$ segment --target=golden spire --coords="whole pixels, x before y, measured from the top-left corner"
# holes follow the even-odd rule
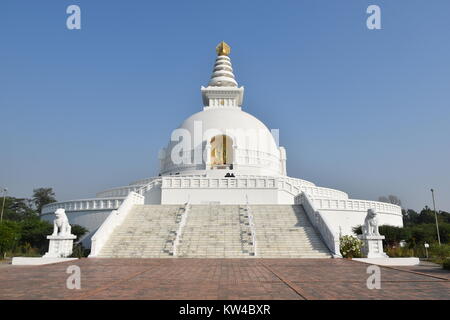
[[[219,56],[224,55],[228,56],[230,54],[231,50],[230,46],[226,43],[223,41],[221,42],[220,42],[216,48],[217,55]]]

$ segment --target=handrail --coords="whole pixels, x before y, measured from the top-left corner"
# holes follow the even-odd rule
[[[117,187],[101,191],[96,193],[96,197],[106,197],[104,198],[113,197],[122,196],[126,197],[130,192],[135,192],[140,189],[143,185],[132,185],[130,186],[125,186]]]
[[[329,250],[330,250],[335,258],[341,258],[342,256],[340,253],[340,242],[339,235],[335,232],[333,230],[330,223],[327,221],[326,217],[320,214],[320,211],[317,211],[313,203],[309,197],[306,193],[302,192],[300,195],[300,201],[311,223],[319,233],[324,241]]]
[[[142,195],[147,191],[148,191],[154,187],[159,184],[161,184],[162,180],[157,178],[144,185],[137,190],[135,192],[141,195]]]
[[[114,198],[101,198],[81,199],[51,203],[44,205],[41,211],[41,215],[53,213],[56,209],[60,208],[64,208],[68,212],[73,211],[96,210],[110,210],[117,209],[121,205],[125,198],[126,197],[116,197]]]
[[[314,198],[310,200],[318,210],[337,210],[348,211],[346,210],[355,211],[362,211],[366,212],[370,208],[376,209],[378,212],[383,213],[392,214],[401,216],[401,207],[396,205],[382,202],[366,200],[350,199],[332,199]]]
[[[252,213],[251,209],[248,203],[248,197],[247,200],[246,209],[249,222],[249,225],[251,233],[253,248],[254,255],[256,258],[257,254],[257,250],[256,235],[256,230]]]
[[[161,177],[151,177],[153,178],[149,178],[138,181],[136,181],[140,183],[133,183],[129,185],[125,186],[117,187],[101,191],[96,194],[97,197],[107,197],[105,198],[111,197],[122,196],[127,197],[128,193],[133,191],[134,192],[139,193],[140,190],[144,189],[150,185],[152,185],[152,186],[159,181],[161,181]]]
[[[181,220],[178,226],[175,240],[174,240],[172,252],[173,252],[173,256],[178,256],[178,247],[180,243],[182,234],[191,208],[191,206],[189,202],[187,202],[184,207],[184,211],[183,211]]]
[[[116,227],[122,223],[135,204],[144,204],[145,198],[143,194],[161,182],[159,179],[155,179],[141,187],[134,192],[130,192],[123,202],[117,210],[113,210],[94,235],[91,240],[91,253],[88,257],[93,257],[97,256]]]
[[[131,192],[126,198],[117,210],[113,210],[95,233],[91,240],[91,252],[89,257],[96,257],[104,246],[107,241],[117,226],[119,226],[125,219],[135,204],[144,204],[144,196],[141,195],[134,192]]]
[[[108,211],[118,209],[122,204],[125,199],[130,192],[134,192],[143,195],[143,193],[147,191],[155,186],[160,183],[161,183],[161,179],[156,178],[150,182],[144,185],[137,187],[131,187],[135,189],[122,196],[112,197],[93,198],[87,199],[80,199],[50,203],[46,205],[44,205],[41,211],[41,216],[54,213],[56,209],[61,208],[65,209],[66,212],[77,211]]]
[[[287,192],[294,196],[299,195],[302,191],[307,193],[314,197],[340,199],[348,199],[348,194],[342,191],[323,187],[319,187],[303,183],[303,180],[296,181],[292,178],[279,177],[273,176],[240,176],[233,178],[203,177],[181,176],[166,176],[162,178],[163,187],[167,189],[177,189],[181,188],[185,189],[198,188],[234,188],[238,189],[257,188],[274,189],[278,188]]]
[[[280,181],[282,184],[282,189],[287,192],[294,196],[294,197],[299,195],[303,192],[311,196],[327,199],[329,198],[334,199],[344,200],[348,199],[348,194],[342,191],[334,189],[323,187],[304,185],[295,185],[285,181],[281,180]]]

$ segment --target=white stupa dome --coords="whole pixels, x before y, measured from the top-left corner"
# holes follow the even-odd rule
[[[239,175],[285,175],[285,148],[279,148],[271,132],[259,119],[241,110],[244,88],[239,86],[234,76],[230,58],[229,59],[230,47],[222,41],[217,48],[217,56],[212,75],[207,88],[201,87],[204,106],[204,110],[194,114],[188,118],[172,133],[171,140],[166,148],[160,153],[161,166],[160,175],[216,174],[221,174],[220,170]]]
[[[280,162],[280,149],[278,148],[274,137],[266,125],[254,116],[235,107],[224,107],[222,108],[209,108],[194,114],[188,118],[175,130],[171,141],[162,156],[164,163],[161,167],[161,174],[193,174],[206,168],[206,156],[203,154],[213,138],[217,136],[225,136],[230,138],[229,152],[236,153],[234,162],[229,161],[234,164],[234,169],[240,174],[273,175],[277,175],[281,174]],[[189,145],[192,147],[189,155],[192,163],[195,150],[201,150],[202,154],[202,160],[201,165],[190,164],[175,165],[172,160],[172,152],[178,153],[178,149],[174,151],[177,145],[180,147],[180,136],[190,139]]]
[[[218,134],[224,134],[231,137],[235,146],[238,149],[269,153],[275,157],[279,157],[279,150],[273,136],[264,123],[252,115],[237,108],[229,107],[231,108],[213,108],[204,110],[193,115],[186,119],[180,127],[193,133],[195,125],[202,124],[202,134],[203,140],[209,139]]]

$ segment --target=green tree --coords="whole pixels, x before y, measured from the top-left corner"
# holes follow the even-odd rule
[[[5,202],[4,214],[3,218],[6,220],[18,221],[32,217],[36,217],[37,215],[36,211],[32,207],[32,201],[28,199],[19,198],[11,197],[6,197]]]
[[[29,245],[34,248],[37,248],[42,254],[48,247],[48,241],[46,236],[51,234],[53,229],[53,225],[47,221],[41,220],[38,218],[30,218],[20,222],[21,238],[20,244],[24,246]]]
[[[430,207],[425,206],[425,207],[419,214],[417,218],[417,224],[426,224],[435,223],[435,215],[434,211],[429,208]]]
[[[441,263],[445,262],[446,260],[450,258],[450,245],[441,244],[443,245],[434,244],[436,245],[431,246],[430,251],[430,255],[434,258],[436,262]]]
[[[77,236],[77,240],[80,240],[82,236],[84,236],[88,231],[87,229],[79,225],[74,224],[71,228],[71,233]]]
[[[6,197],[5,202],[4,220],[0,225],[0,251],[3,256],[6,251],[13,251],[14,254],[35,254],[44,253],[48,248],[48,240],[46,236],[51,234],[53,230],[53,224],[45,220],[41,220],[38,213],[33,207],[34,204],[38,210],[42,210],[42,206],[48,203],[55,202],[54,193],[51,188],[40,188],[34,190],[33,199],[26,199],[11,197]],[[85,228],[78,225],[72,225],[72,233],[77,236],[78,240],[89,231]],[[86,251],[81,246],[81,252]]]
[[[442,221],[445,223],[450,223],[450,214],[449,212],[441,211],[439,212],[439,216],[440,216]]]
[[[439,223],[439,231],[440,235],[441,243],[446,244],[450,244],[450,223]]]
[[[4,257],[4,256],[7,251],[11,251],[15,249],[19,243],[20,237],[20,227],[18,223],[13,221],[9,221],[5,220],[0,225],[0,259]]]
[[[415,211],[411,209],[407,209],[409,210],[402,210],[403,222],[405,227],[408,226],[410,226],[417,223],[419,214]]]
[[[50,203],[56,202],[55,193],[54,193],[52,188],[39,188],[33,190],[33,201],[35,205],[38,212],[39,214],[41,211],[43,206]]]
[[[401,240],[405,240],[406,241],[410,239],[411,237],[411,232],[409,228],[404,228],[386,225],[381,225],[379,229],[380,234],[385,236],[385,238],[384,243],[388,245],[389,246],[395,246],[399,244]]]
[[[386,244],[390,246],[394,246],[399,244],[401,240],[403,240],[408,241],[411,237],[411,230],[408,228],[404,228],[386,225],[381,225],[383,226],[379,226],[379,232],[380,234],[385,236],[384,244]],[[358,235],[363,233],[362,232],[362,226],[358,226],[353,228],[353,232]]]
[[[436,227],[435,224],[417,224],[419,225],[412,226],[411,229],[411,242],[415,244],[419,244],[421,245],[426,242],[429,243],[433,243],[437,241]]]

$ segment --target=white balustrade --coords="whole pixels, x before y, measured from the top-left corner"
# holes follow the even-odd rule
[[[127,186],[110,189],[97,193],[96,196],[99,197],[105,198],[110,197],[125,197],[131,192],[135,192],[144,186],[145,185],[134,185],[132,186]]]
[[[315,207],[312,201],[307,194],[302,192],[298,198],[297,197],[297,202],[301,204],[306,212],[311,223],[319,233],[324,241],[324,242],[328,248],[332,253],[334,257],[342,257],[340,253],[340,243],[339,236],[331,227],[331,225],[323,215]]]
[[[91,247],[91,253],[88,257],[93,257],[97,256],[105,244],[116,227],[120,225],[124,220],[135,204],[144,204],[144,197],[141,195],[134,192],[131,192],[123,202],[117,210],[113,210],[100,227],[96,232],[92,238]]]
[[[125,197],[118,198],[100,198],[75,200],[62,202],[51,203],[46,205],[42,207],[41,215],[49,214],[53,214],[58,208],[63,208],[66,212],[77,211],[102,210],[113,210],[118,208],[121,204],[124,201]]]
[[[381,202],[365,200],[349,199],[320,199],[316,198],[311,200],[315,207],[319,210],[328,210],[351,211],[358,211],[367,212],[367,210],[371,208],[375,209],[379,212],[384,214],[388,214],[397,215],[401,216],[401,207],[397,206],[397,205]]]
[[[279,155],[267,152],[254,150],[235,148],[233,155],[236,159],[235,165],[243,165],[262,166],[266,168],[271,170],[278,171],[280,166],[280,160]],[[164,174],[169,172],[174,171],[197,167],[198,166],[204,167],[205,165],[204,161],[200,164],[194,164],[193,159],[195,153],[194,149],[190,149],[192,150],[180,152],[179,157],[187,160],[186,163],[179,164],[175,164],[173,161],[170,153],[162,160],[162,173]]]
[[[322,201],[314,204],[323,209],[330,208],[339,208],[343,210],[353,210],[353,208],[364,207],[364,205],[358,205],[357,200],[350,200],[354,202],[343,203],[335,201],[348,200],[348,195],[344,192],[337,190],[315,186],[311,183],[307,181],[299,179],[286,177],[254,176],[241,176],[234,178],[213,178],[196,175],[198,176],[169,176],[147,179],[149,182],[143,185],[135,185],[112,189],[97,194],[105,196],[104,198],[83,199],[49,204],[43,207],[42,214],[52,214],[57,208],[64,208],[68,212],[74,211],[97,210],[113,210],[119,207],[127,195],[131,192],[135,192],[142,195],[146,192],[155,187],[160,185],[164,188],[186,188],[190,189],[199,188],[209,188],[246,189],[250,188],[267,189],[281,189],[293,195],[294,197],[303,192],[311,196],[316,201]],[[393,205],[385,211],[383,208],[385,204],[379,205],[375,207],[383,212],[390,212],[396,210]]]

